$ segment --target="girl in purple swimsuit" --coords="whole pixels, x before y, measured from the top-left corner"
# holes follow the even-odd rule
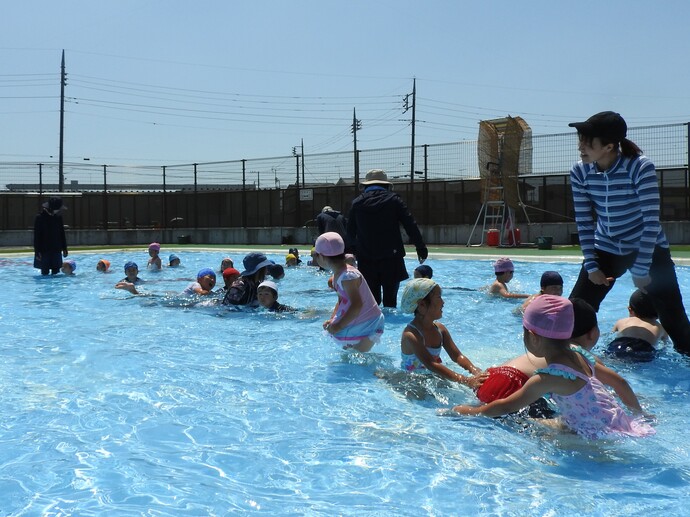
[[[570,338],[574,324],[574,313],[572,303],[563,297],[543,294],[528,306],[523,317],[524,342],[528,351],[546,360],[548,367],[538,369],[522,388],[508,397],[478,407],[466,406],[457,406],[452,409],[458,413],[472,415],[500,416],[517,411],[543,396],[550,396],[560,410],[560,415],[565,425],[581,436],[592,439],[617,434],[636,436],[647,436],[655,433],[654,429],[642,419],[642,410],[636,396],[626,381],[612,370],[594,361],[594,357],[580,347],[570,347]],[[613,387],[625,405],[637,415],[632,416],[623,409],[605,386]]]

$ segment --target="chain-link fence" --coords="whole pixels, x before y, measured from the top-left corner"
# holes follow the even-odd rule
[[[325,204],[347,212],[366,171],[373,168],[383,168],[422,225],[472,224],[481,207],[477,141],[464,141],[453,143],[416,146],[412,157],[410,147],[375,149],[352,152],[294,155],[269,158],[161,166],[96,165],[89,162],[63,164],[62,176],[56,163],[30,164],[19,162],[0,162],[0,230],[26,229],[43,199],[58,191],[71,206],[64,219],[72,228],[231,227],[305,226]],[[526,208],[523,217],[534,221],[553,222],[572,220],[572,206],[567,172],[578,157],[576,133],[531,136],[523,150],[530,158],[526,168],[532,172],[519,175],[520,193]],[[688,179],[688,123],[628,129],[628,136],[640,146],[655,163],[659,172],[662,201],[662,217],[666,220],[686,220],[690,218]]]

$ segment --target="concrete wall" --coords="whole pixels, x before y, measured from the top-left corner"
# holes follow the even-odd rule
[[[145,245],[154,241],[172,244],[183,243],[201,244],[226,244],[230,245],[259,244],[271,245],[282,244],[309,244],[316,238],[316,231],[314,227],[291,228],[270,228],[184,229],[167,229],[97,230],[67,230],[68,246],[94,245],[128,246],[138,244]],[[522,243],[534,243],[540,235],[553,237],[553,244],[559,245],[571,244],[576,237],[577,231],[575,223],[542,223],[544,224],[519,225]],[[454,225],[420,227],[428,245],[466,245],[473,225]],[[31,229],[0,232],[0,247],[31,247],[33,243],[33,235]],[[662,225],[671,244],[690,244],[690,222],[666,222]],[[473,242],[479,242],[479,235],[475,233]]]

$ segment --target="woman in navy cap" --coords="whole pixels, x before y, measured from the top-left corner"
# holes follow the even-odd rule
[[[570,175],[576,219],[584,260],[582,270],[569,297],[584,299],[597,310],[616,280],[629,270],[635,286],[648,294],[677,351],[690,355],[690,323],[686,314],[669,248],[669,243],[660,224],[660,200],[655,166],[642,152],[638,146],[627,138],[627,124],[619,114],[608,110],[594,115],[585,121],[568,124],[578,130],[580,161],[573,166]]]

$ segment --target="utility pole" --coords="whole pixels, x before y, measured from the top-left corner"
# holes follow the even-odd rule
[[[304,146],[303,139],[301,139],[301,162],[302,182],[302,188],[305,188],[305,167],[304,150]]]
[[[65,66],[65,54],[63,48],[62,52],[61,67],[61,77],[60,81],[61,85],[60,106],[60,120],[59,143],[59,190],[60,192],[64,191],[64,171],[63,167],[64,161],[64,154],[63,150],[64,138],[64,103],[66,79]]]
[[[359,185],[359,177],[360,173],[359,166],[359,159],[357,145],[357,132],[362,126],[361,121],[356,118],[356,108],[353,108],[353,120],[351,130],[353,134],[354,148],[354,178],[356,193]]]
[[[414,181],[415,159],[415,124],[416,118],[415,114],[416,106],[416,78],[413,79],[413,90],[411,94],[405,95],[404,100],[404,114],[410,109],[409,97],[412,96],[411,105],[412,112],[411,125],[411,144],[410,175],[411,183],[415,182]]]

